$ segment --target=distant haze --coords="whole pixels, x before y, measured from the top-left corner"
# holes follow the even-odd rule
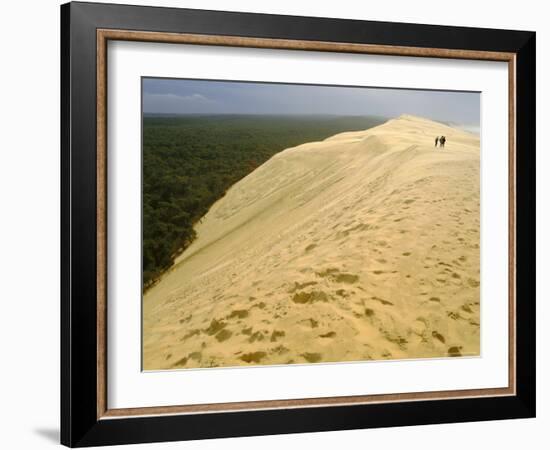
[[[442,91],[309,85],[176,79],[143,78],[143,113],[148,114],[254,114],[285,115],[292,114],[307,115],[318,114],[348,116],[355,115],[373,115],[391,118],[404,114],[412,114],[443,122],[451,122],[455,125],[479,128],[480,118],[480,94],[476,92]]]

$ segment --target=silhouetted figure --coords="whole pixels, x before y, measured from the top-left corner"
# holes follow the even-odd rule
[[[445,136],[441,136],[439,139],[440,147],[442,147],[442,149],[445,145],[446,140]]]
[[[438,145],[439,139],[440,139],[438,135],[435,139],[435,147],[439,146]]]

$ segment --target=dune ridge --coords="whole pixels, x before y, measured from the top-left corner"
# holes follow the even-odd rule
[[[233,186],[222,199],[216,202],[196,227],[197,239],[178,257],[174,266],[143,297],[143,358],[145,370],[261,364],[282,364],[479,355],[479,137],[420,117],[405,115],[365,131],[347,132],[282,151]],[[434,138],[444,134],[448,139],[444,149],[434,148]]]

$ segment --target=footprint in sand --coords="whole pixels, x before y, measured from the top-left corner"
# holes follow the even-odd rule
[[[462,347],[460,346],[453,346],[448,349],[448,356],[453,357],[458,357],[462,356],[461,351]]]
[[[341,297],[346,298],[350,296],[350,293],[343,289],[339,289],[335,291],[336,295],[340,296]]]
[[[226,327],[226,323],[222,321],[218,321],[217,319],[213,319],[210,324],[209,327],[203,330],[206,334],[210,335],[214,335],[216,334],[224,328]]]
[[[252,304],[252,308],[256,307],[260,309],[264,309],[266,307],[266,303],[264,302],[260,302],[258,303],[257,303],[253,305]]]
[[[311,353],[307,352],[300,355],[308,362],[311,363],[316,363],[321,361],[322,359],[322,354],[320,353]]]
[[[447,314],[447,316],[454,320],[457,320],[462,319],[462,318],[459,313],[452,311],[448,311]]]
[[[319,337],[324,338],[332,338],[336,336],[336,333],[334,331],[330,331],[324,334],[319,335]]]
[[[198,335],[202,332],[201,331],[200,329],[194,329],[190,331],[178,340],[183,341],[184,341],[196,335]]]
[[[277,330],[273,330],[270,340],[272,342],[276,342],[278,338],[283,337],[284,337],[286,333],[283,331]]]
[[[182,358],[172,365],[173,368],[182,367],[186,365],[188,360],[188,358],[186,357],[184,357]]]
[[[356,275],[347,273],[341,273],[334,277],[334,281],[338,283],[342,283],[351,284],[356,283],[359,279],[360,278]]]
[[[264,358],[267,356],[267,353],[263,351],[256,351],[258,352],[254,352],[243,354],[239,359],[247,363],[258,363]]]
[[[375,311],[373,309],[369,308],[365,308],[364,312],[366,317],[373,317],[375,315]]]
[[[237,318],[241,319],[249,316],[249,310],[233,310],[227,317],[228,319]]]
[[[303,292],[296,292],[292,298],[292,302],[299,304],[304,304],[318,302],[318,301],[323,302],[328,302],[328,297],[326,293],[322,291],[317,291],[307,292],[301,291]]]
[[[248,339],[248,342],[253,343],[257,341],[263,341],[264,339],[264,335],[261,331],[257,331],[253,333],[252,333]]]
[[[215,337],[218,342],[222,342],[228,340],[233,334],[232,332],[226,329],[224,329],[215,335]]]
[[[311,286],[318,284],[316,281],[309,281],[311,282],[306,282],[302,283],[294,282],[294,286],[289,289],[288,291],[289,293],[293,293],[306,287]]]
[[[442,343],[444,344],[445,343],[445,339],[443,335],[438,332],[434,330],[433,332],[432,330],[432,337],[436,338],[438,340]]]
[[[172,367],[176,368],[177,367],[181,367],[186,365],[189,360],[194,360],[192,361],[200,362],[202,358],[202,353],[200,352],[193,352],[182,358],[173,364]]]
[[[275,354],[281,355],[289,352],[290,350],[282,345],[279,345],[271,350],[270,353]]]
[[[189,315],[179,320],[179,323],[182,324],[191,320],[192,316],[192,314]]]
[[[316,328],[319,326],[319,322],[316,320],[312,318],[307,318],[309,319],[302,320],[299,322],[298,323],[308,327],[311,328]]]

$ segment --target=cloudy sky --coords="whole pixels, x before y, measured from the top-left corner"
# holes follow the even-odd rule
[[[282,84],[174,79],[143,78],[143,113],[180,114],[319,114],[342,115],[376,115],[390,118],[403,114],[413,114],[440,121],[453,122],[457,124],[478,126],[480,118],[480,93],[370,88]]]

